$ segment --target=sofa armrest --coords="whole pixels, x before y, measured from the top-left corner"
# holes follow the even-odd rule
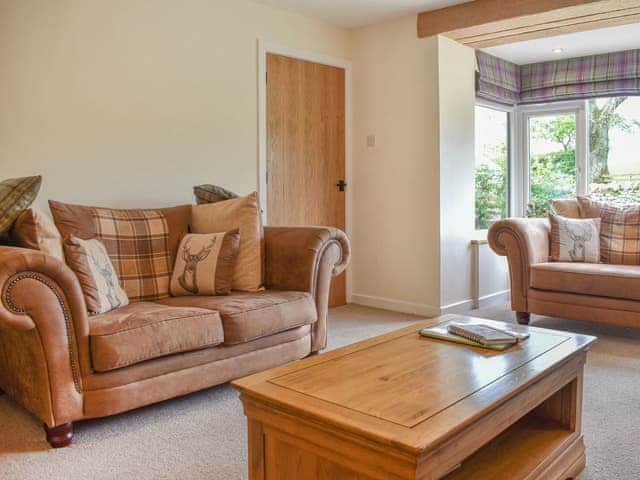
[[[0,246],[0,290],[2,297],[0,304],[0,387],[48,425],[54,426],[69,422],[82,416],[82,375],[90,368],[87,313],[83,295],[76,276],[66,265],[55,258],[34,250]]]
[[[511,302],[513,311],[527,312],[527,295],[530,279],[530,266],[537,263],[549,262],[549,219],[537,218],[510,218],[493,223],[488,232],[488,243],[498,255],[507,256],[510,274]]]
[[[350,261],[350,243],[345,233],[338,229],[327,227],[265,227],[265,283],[268,288],[283,290],[295,290],[309,292],[314,296],[319,320],[312,327],[312,352],[318,351],[326,346],[328,302],[332,276],[337,276],[344,271]]]

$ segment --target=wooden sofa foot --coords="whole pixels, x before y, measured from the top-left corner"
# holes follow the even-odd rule
[[[518,323],[522,325],[528,325],[530,321],[530,313],[528,312],[518,312],[520,311],[516,312],[516,318]]]
[[[65,447],[71,444],[72,440],[73,432],[73,423],[66,423],[61,425],[53,427],[48,427],[45,423],[44,427],[48,443],[54,448],[60,448]]]

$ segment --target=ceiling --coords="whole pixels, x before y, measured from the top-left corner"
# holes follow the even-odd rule
[[[332,24],[349,28],[359,27],[392,18],[400,17],[404,15],[415,14],[424,11],[433,10],[456,4],[465,3],[470,0],[253,0],[259,3],[269,5],[276,8],[289,11],[324,20]]]
[[[538,39],[480,49],[490,54],[518,64],[525,64],[551,60],[568,58],[640,48],[640,23],[619,26]],[[564,50],[560,53],[554,53],[553,50],[559,48]]]

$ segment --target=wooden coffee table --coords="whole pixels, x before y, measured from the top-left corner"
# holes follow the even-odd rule
[[[396,479],[562,479],[574,477],[585,467],[585,455],[581,426],[583,371],[587,351],[594,337],[532,327],[510,326],[531,333],[530,339],[503,352],[499,352],[424,338],[418,335],[419,328],[462,318],[447,315],[232,382],[240,392],[248,422],[249,446],[249,476],[250,480],[305,479],[391,480]]]

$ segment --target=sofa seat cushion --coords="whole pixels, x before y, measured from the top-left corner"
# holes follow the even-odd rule
[[[150,302],[140,302],[89,318],[90,342],[92,362],[94,370],[101,372],[112,370],[167,355],[201,349],[222,344],[224,337],[220,315],[210,309],[170,307]]]
[[[312,297],[309,293],[296,291],[286,291],[267,290],[257,293],[232,292],[230,296],[217,296],[177,297],[160,300],[161,304],[173,306],[190,306],[218,311],[221,316],[224,332],[224,343],[229,345],[241,343],[288,330],[300,326],[314,323],[317,319],[316,307]]]
[[[580,263],[553,262],[531,265],[531,288],[550,291],[563,292],[631,300],[640,300],[640,266]]]

